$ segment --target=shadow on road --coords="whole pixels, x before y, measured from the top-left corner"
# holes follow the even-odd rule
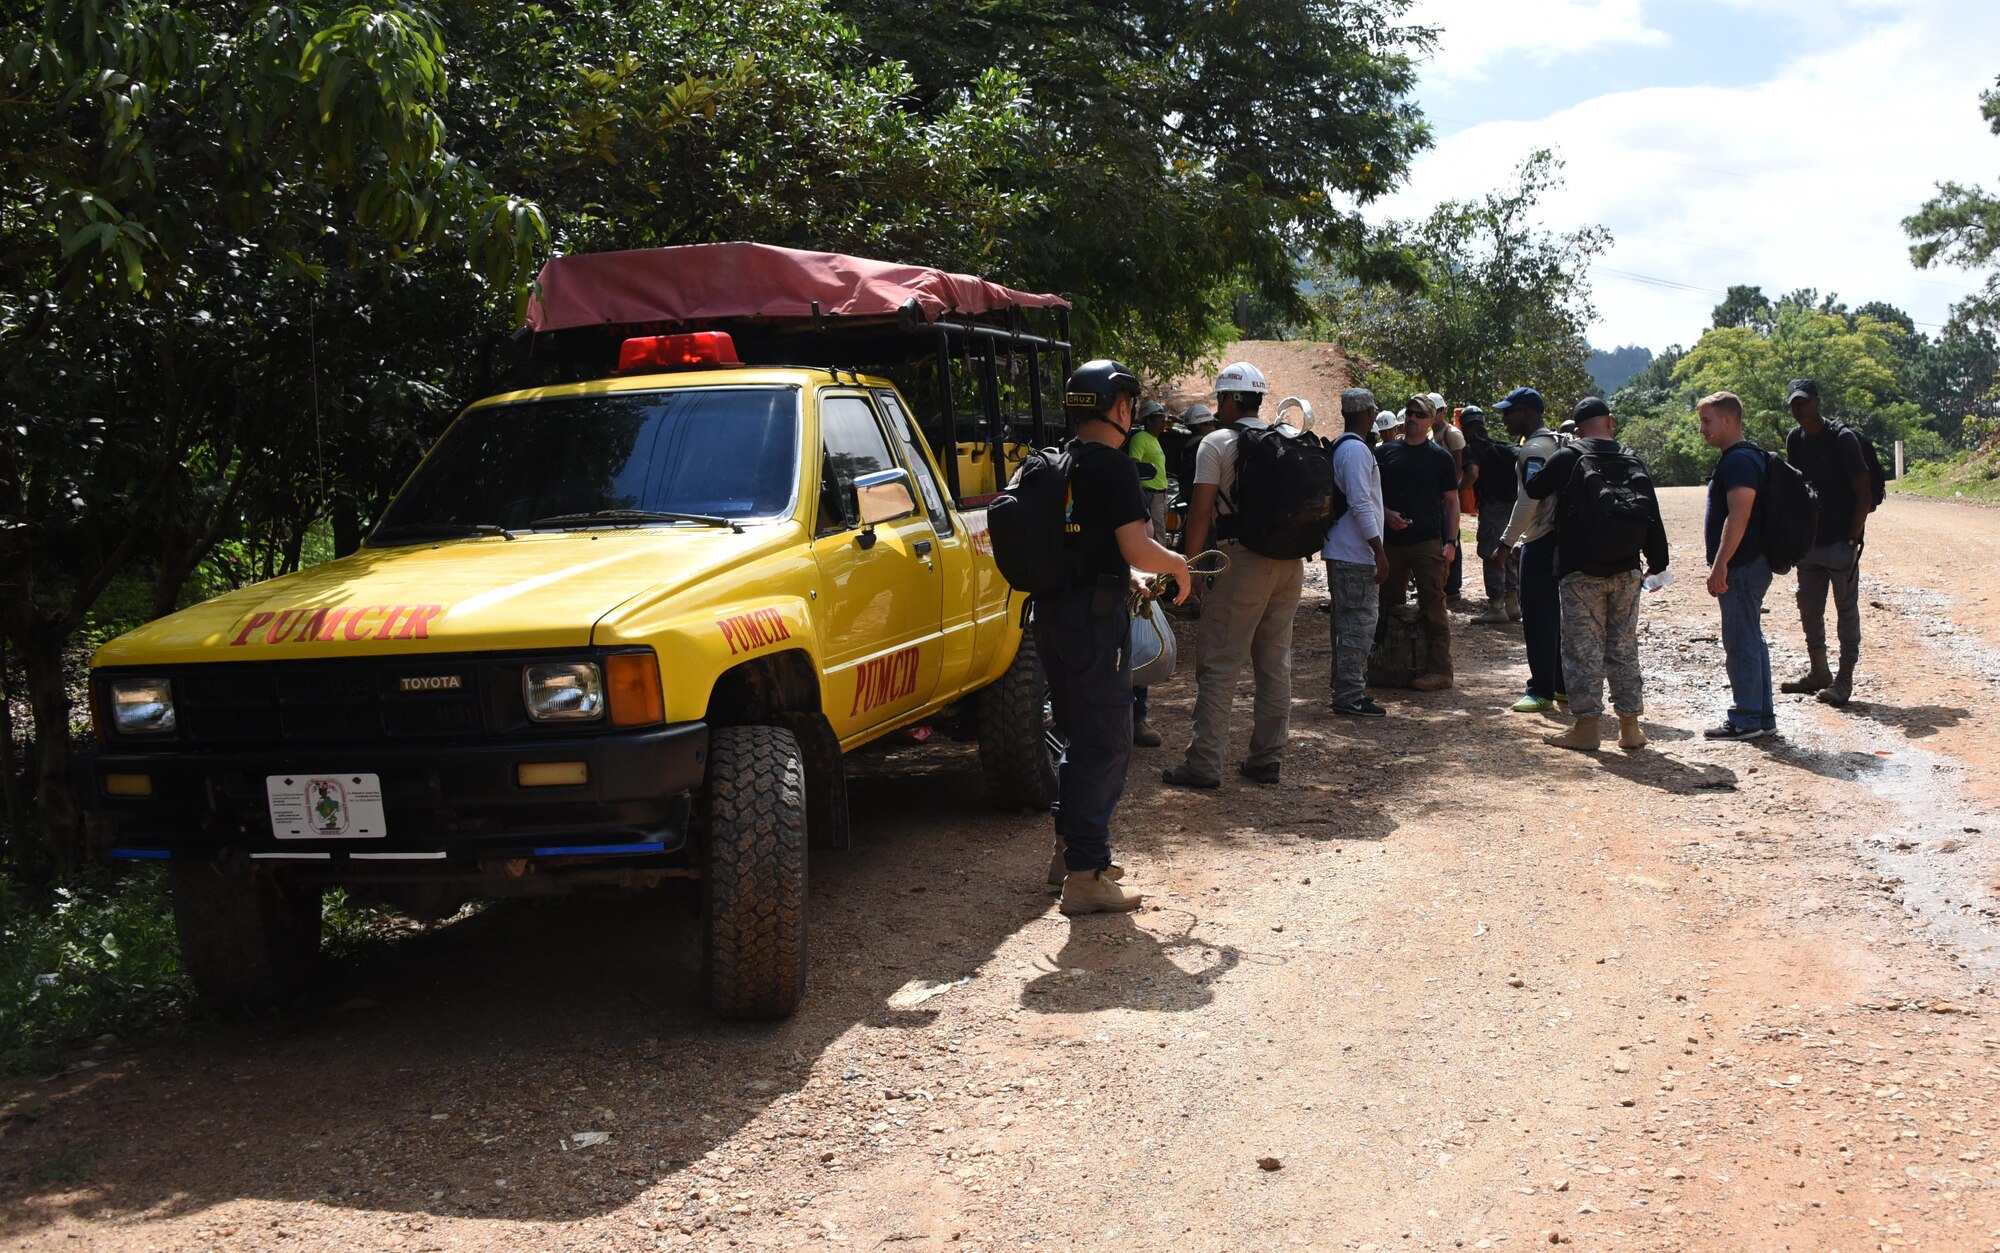
[[[1925,738],[1937,734],[1939,730],[1956,727],[1971,715],[1968,709],[1940,705],[1898,706],[1878,702],[1855,700],[1846,705],[1846,712],[1901,732],[1909,739]]]

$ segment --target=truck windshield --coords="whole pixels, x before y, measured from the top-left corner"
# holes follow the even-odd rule
[[[764,518],[788,512],[798,477],[799,401],[791,388],[692,389],[595,395],[496,406],[466,413],[454,424],[388,509],[370,538],[373,544],[406,542],[496,527],[516,530],[588,524],[577,520],[611,512],[689,515],[691,520]]]

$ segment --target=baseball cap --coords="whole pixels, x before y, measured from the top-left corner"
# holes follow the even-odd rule
[[[1435,412],[1427,396],[1421,394],[1411,395],[1404,407],[1406,412],[1426,417],[1432,416]]]
[[[1788,405],[1793,401],[1803,398],[1820,399],[1819,389],[1815,380],[1804,378],[1791,380],[1787,400]]]
[[[1546,407],[1543,397],[1537,390],[1529,387],[1522,387],[1511,390],[1504,399],[1494,405],[1494,410],[1503,412],[1518,407],[1538,412],[1545,411]]]
[[[1341,395],[1341,410],[1343,414],[1353,414],[1371,411],[1379,408],[1374,395],[1370,389],[1362,387],[1345,389]]]
[[[1429,402],[1431,410],[1434,415],[1443,412],[1446,407],[1445,400],[1442,394],[1437,392],[1426,393],[1426,398]]]
[[[1578,424],[1598,417],[1607,416],[1612,412],[1607,402],[1597,397],[1586,397],[1576,405],[1570,419]]]

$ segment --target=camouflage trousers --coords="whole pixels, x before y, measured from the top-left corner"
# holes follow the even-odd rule
[[[1620,714],[1638,715],[1643,712],[1642,680],[1638,656],[1637,625],[1642,576],[1635,570],[1608,577],[1571,573],[1560,579],[1562,670],[1571,714],[1579,718],[1600,716],[1604,711],[1602,690],[1608,680],[1612,707]]]

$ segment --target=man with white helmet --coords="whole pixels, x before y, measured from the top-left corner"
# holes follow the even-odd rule
[[[1229,716],[1241,667],[1249,660],[1254,674],[1254,723],[1249,750],[1238,770],[1251,781],[1269,785],[1279,781],[1281,754],[1288,741],[1291,698],[1291,635],[1303,584],[1303,561],[1263,557],[1234,538],[1234,491],[1243,432],[1271,426],[1259,413],[1269,389],[1262,372],[1246,361],[1224,367],[1216,379],[1217,411],[1224,426],[1201,441],[1185,530],[1185,553],[1200,554],[1213,543],[1229,555],[1230,567],[1203,596],[1193,733],[1182,764],[1167,768],[1161,777],[1167,784],[1205,789],[1218,787],[1229,748]]]

